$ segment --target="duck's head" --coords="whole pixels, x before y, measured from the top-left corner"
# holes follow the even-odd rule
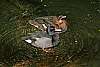
[[[54,23],[55,28],[60,29],[62,29],[64,31],[67,29],[68,25],[68,23],[66,19],[66,16],[58,16]]]

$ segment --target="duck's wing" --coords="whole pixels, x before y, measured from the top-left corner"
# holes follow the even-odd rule
[[[47,28],[48,24],[53,25],[53,17],[55,16],[45,16],[43,17],[38,17],[32,20],[29,20],[29,24],[30,24],[39,29],[43,31]]]
[[[29,20],[29,24],[39,29],[39,30],[43,30],[41,31],[45,30],[45,29],[42,24],[41,24],[37,21],[33,20]]]

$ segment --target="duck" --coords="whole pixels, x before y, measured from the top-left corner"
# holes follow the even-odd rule
[[[64,32],[67,31],[68,25],[69,27],[69,22],[67,21],[67,17],[65,16],[58,16],[57,18],[57,16],[53,18],[53,24],[56,29],[61,29],[63,33]]]
[[[67,22],[67,17],[65,16],[60,15],[62,16],[50,16],[38,17],[32,20],[29,20],[29,24],[30,24],[35,27],[42,31],[46,31],[49,24],[50,24],[50,25],[55,27],[55,30],[61,30],[63,32],[67,31],[67,29],[69,25],[68,20]]]
[[[41,31],[36,32],[32,32],[34,33],[32,34],[28,37],[23,38],[23,40],[32,45],[33,46],[40,48],[44,49],[43,50],[43,51],[48,52],[52,51],[52,49],[51,51],[52,47],[56,46],[59,42],[59,34],[63,32],[66,32],[69,25],[68,21],[66,19],[68,18],[65,16],[46,16],[44,17],[39,17],[32,20],[29,20],[29,24],[39,29]]]

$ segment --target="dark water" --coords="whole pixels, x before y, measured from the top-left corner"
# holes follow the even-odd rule
[[[51,67],[93,67],[99,67],[100,59],[100,53],[99,49],[100,39],[100,1],[98,0],[43,0],[43,2],[42,2],[39,0],[1,0],[0,5],[0,65],[4,63],[9,65],[10,66],[15,63],[21,60],[32,60],[31,67],[33,64],[33,67],[44,67],[42,66]],[[41,49],[35,48],[27,44],[21,40],[21,37],[28,35],[28,33],[31,33],[35,31],[36,29],[27,23],[29,19],[32,19],[39,16],[48,16],[51,15],[67,15],[70,22],[70,26],[67,32],[60,35],[61,39],[60,39],[61,41],[59,45],[54,48],[55,53],[44,53]],[[71,59],[68,58],[72,57],[71,58]]]

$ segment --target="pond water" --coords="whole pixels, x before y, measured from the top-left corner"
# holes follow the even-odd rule
[[[1,0],[0,5],[0,65],[4,64],[11,65],[23,60],[31,60],[29,64],[31,65],[29,67],[33,66],[36,67],[99,67],[100,59],[100,52],[99,48],[100,40],[100,18],[99,20],[100,14],[100,1],[98,0],[40,0],[17,0]],[[43,16],[53,16],[56,15],[66,15],[68,18],[70,25],[67,32],[61,34],[60,37],[60,44],[52,49],[52,52],[46,53],[41,50],[41,49],[33,47],[30,45],[21,40],[21,37],[29,35],[29,33],[31,33],[38,30],[30,25],[29,23],[28,25],[28,20],[32,19],[36,17]]]

